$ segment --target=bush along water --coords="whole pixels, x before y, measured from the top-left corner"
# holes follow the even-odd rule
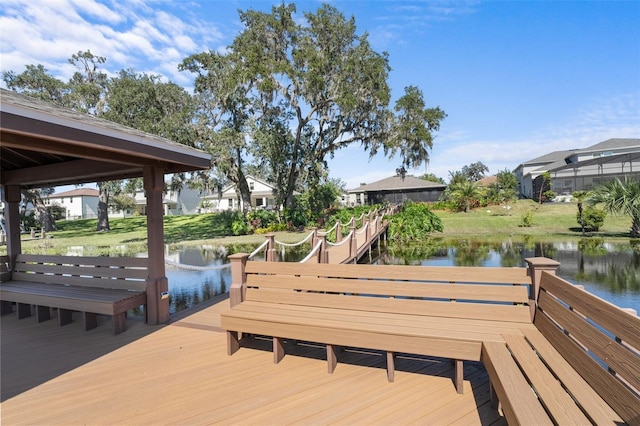
[[[423,203],[406,202],[400,211],[390,218],[389,239],[396,243],[404,243],[423,240],[430,234],[443,231],[443,226],[440,218],[430,210],[427,204]]]

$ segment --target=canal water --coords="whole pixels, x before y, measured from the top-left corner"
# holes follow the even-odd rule
[[[620,243],[610,243],[591,238],[572,242],[561,242],[511,241],[491,242],[469,239],[436,239],[418,246],[405,246],[401,250],[382,247],[380,251],[373,249],[371,262],[381,264],[392,264],[450,266],[521,267],[526,266],[525,258],[544,255],[561,263],[558,275],[575,284],[583,285],[585,289],[623,308],[631,308],[640,313],[640,244]],[[166,273],[169,280],[170,312],[174,313],[228,291],[231,281],[227,257],[231,252],[242,251],[251,252],[251,247],[227,248],[219,246],[204,246],[199,248],[188,248],[166,252],[168,263]],[[303,258],[309,247],[300,247],[278,252],[278,257],[290,261],[297,261]]]

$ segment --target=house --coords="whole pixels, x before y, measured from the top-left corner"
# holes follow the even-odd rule
[[[438,201],[445,190],[447,185],[420,179],[409,175],[404,177],[396,176],[389,177],[369,184],[363,184],[356,188],[348,191],[350,197],[349,201],[351,205],[374,204],[383,202],[396,203],[402,203],[408,200],[420,202],[431,202]]]
[[[42,200],[46,206],[57,205],[63,207],[66,211],[65,217],[67,220],[96,218],[98,205],[99,191],[92,188],[79,188],[71,190],[52,194]]]
[[[640,139],[631,139],[613,138],[583,149],[576,149],[552,152],[521,164],[514,171],[519,183],[520,195],[526,198],[538,198],[542,185],[560,195],[567,195],[579,190],[590,190],[596,185],[604,183],[615,178],[640,177]],[[542,174],[549,171],[551,182],[544,183]]]
[[[201,213],[201,202],[202,198],[199,192],[187,185],[179,191],[175,190],[169,190],[163,194],[163,213],[165,216]],[[137,214],[146,215],[146,197],[144,191],[141,189],[134,194],[135,206],[133,211],[127,212],[127,214]],[[111,212],[109,213],[123,215],[123,212]]]
[[[229,185],[221,190],[219,194],[202,197],[203,211],[243,210],[243,203],[240,194],[237,190],[235,185]],[[274,186],[258,178],[251,176],[247,176],[246,178],[251,196],[251,204],[253,208],[264,209],[272,209],[276,207],[275,198],[273,194]]]

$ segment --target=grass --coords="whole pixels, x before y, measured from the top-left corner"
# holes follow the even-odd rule
[[[539,205],[529,200],[519,200],[508,213],[500,206],[475,209],[468,213],[454,213],[443,211],[436,211],[444,226],[443,237],[480,237],[489,239],[519,236],[533,236],[541,240],[582,238],[576,219],[577,207],[573,203],[550,204]],[[48,238],[29,240],[27,235],[23,236],[23,253],[65,254],[81,246],[85,255],[128,255],[146,251],[146,216],[134,216],[126,218],[110,218],[111,231],[105,232],[96,232],[96,220],[58,221],[58,231],[49,233]],[[266,240],[264,235],[227,236],[230,225],[214,214],[197,215],[165,216],[164,221],[165,243],[175,246],[223,245],[227,246],[240,245],[244,251]],[[631,221],[629,217],[608,215],[601,230],[587,235],[609,240],[628,239]],[[307,233],[278,232],[276,238],[281,241],[290,243],[300,241]],[[533,224],[530,228],[520,226],[523,214],[530,211],[533,216]],[[0,246],[0,253],[6,253],[6,246]]]

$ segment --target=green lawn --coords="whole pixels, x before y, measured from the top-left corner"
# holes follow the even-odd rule
[[[461,237],[476,236],[488,239],[531,235],[541,239],[580,238],[581,234],[576,220],[577,206],[571,203],[539,205],[529,200],[521,200],[514,204],[509,212],[499,206],[472,210],[468,213],[454,213],[436,210],[444,225],[443,237]],[[66,254],[72,247],[83,246],[85,255],[130,254],[146,251],[146,216],[110,219],[111,230],[107,232],[96,232],[96,220],[58,221],[58,231],[52,232],[44,239],[29,240],[28,235],[24,235],[23,252],[28,253]],[[219,216],[214,214],[168,216],[164,217],[165,243],[177,246],[188,246],[208,244],[219,245],[238,245],[253,246],[264,241],[265,235],[227,236],[228,224],[221,221]],[[628,239],[631,219],[627,217],[607,216],[603,227],[599,232],[588,234],[606,239]],[[276,238],[280,241],[292,243],[301,240],[307,233],[278,232]],[[529,211],[533,214],[533,227],[521,227],[522,215]],[[0,246],[0,253],[6,253],[6,246]]]

